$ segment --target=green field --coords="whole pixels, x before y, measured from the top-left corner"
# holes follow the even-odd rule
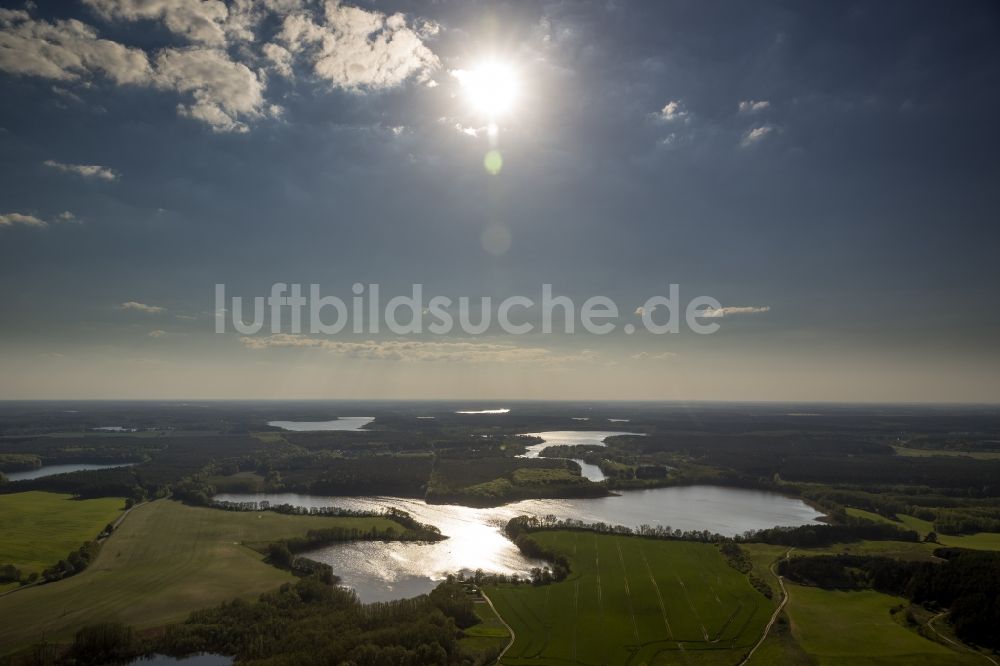
[[[790,619],[792,633],[800,646],[820,665],[841,666],[861,664],[897,664],[901,666],[913,664],[942,665],[987,663],[979,656],[959,653],[946,646],[923,637],[914,630],[904,627],[889,612],[892,607],[907,603],[904,599],[870,591],[832,591],[786,583],[790,599],[785,611]]]
[[[964,457],[979,460],[1000,460],[1000,451],[973,451],[923,449],[894,446],[892,447],[897,455],[908,457],[936,457],[940,456],[955,457]]]
[[[86,542],[95,539],[107,524],[114,522],[123,510],[125,500],[116,498],[75,500],[70,495],[34,491],[0,495],[0,564],[14,564],[25,574],[41,571],[53,565]]]
[[[485,601],[479,600],[474,603],[474,611],[479,620],[478,624],[463,630],[463,636],[459,641],[459,645],[471,651],[483,651],[493,649],[500,651],[510,641],[510,634],[499,618]]]
[[[758,639],[773,610],[773,604],[750,586],[746,576],[730,567],[712,544],[656,540],[570,531],[534,533],[535,539],[567,555],[573,571],[565,581],[545,586],[515,585],[490,586],[485,589],[504,619],[512,626],[517,639],[502,661],[507,665],[580,664],[665,664],[669,663],[734,664]]]
[[[396,524],[382,518],[295,516],[268,512],[256,513],[230,512],[186,506],[170,500],[160,500],[136,507],[104,545],[96,561],[82,573],[54,583],[28,588],[0,597],[0,656],[42,639],[55,640],[67,639],[82,625],[108,620],[122,621],[144,629],[184,619],[191,611],[237,597],[253,598],[292,579],[291,574],[264,563],[260,554],[246,545],[302,535],[308,530],[335,526],[386,527]]]
[[[982,532],[975,534],[958,536],[941,534],[937,535],[938,545],[943,546],[965,548],[979,550],[1000,550],[1000,533],[992,532]],[[845,509],[849,515],[879,522],[883,522],[907,529],[915,530],[923,537],[933,530],[933,524],[929,521],[923,520],[910,515],[902,514],[898,516],[898,522],[875,513],[859,509],[849,507]]]

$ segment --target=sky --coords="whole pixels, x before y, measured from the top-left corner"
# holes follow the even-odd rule
[[[305,0],[84,0],[55,3],[0,2],[0,398],[391,398],[753,400],[1000,402],[1000,165],[1000,9],[995,3],[867,2],[312,2]],[[579,306],[593,295],[611,298],[621,313],[611,334],[539,332],[540,308],[520,308],[516,320],[537,325],[532,333],[514,336],[493,326],[481,335],[373,332],[234,331],[230,303],[216,304],[216,284],[246,301],[269,294],[274,283],[316,284],[348,302],[353,284],[378,284],[386,300],[421,283],[425,295],[540,299],[544,283]],[[710,296],[716,333],[653,333],[642,327],[644,302],[678,284],[681,301]]]

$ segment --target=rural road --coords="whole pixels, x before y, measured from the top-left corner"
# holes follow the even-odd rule
[[[936,636],[964,652],[970,652],[981,656],[996,666],[1000,666],[996,660],[990,656],[974,650],[964,645],[945,636],[939,632],[933,624],[936,620],[947,614],[948,611],[942,611],[930,619],[926,626],[931,629]]]
[[[783,577],[777,574],[775,568],[778,562],[777,561],[771,564],[771,572],[778,579],[782,594],[782,599],[772,615],[762,635],[758,641],[740,663],[739,666],[745,666],[752,657],[754,653],[764,641],[768,635],[770,630],[787,603],[788,599],[788,594],[783,581]],[[787,560],[794,549],[790,548],[785,554],[783,559]]]
[[[495,663],[499,664],[506,653],[514,643],[515,639],[515,633],[511,626],[505,621],[500,613],[496,609],[492,601],[484,591],[480,587],[480,593],[489,605],[499,620],[508,630],[511,636],[510,642],[505,646],[503,650],[498,656]]]

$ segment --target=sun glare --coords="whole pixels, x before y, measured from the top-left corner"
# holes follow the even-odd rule
[[[458,72],[457,76],[464,90],[466,98],[472,107],[492,120],[509,112],[516,103],[519,91],[519,83],[515,71],[508,65],[496,62],[487,62],[472,70]]]

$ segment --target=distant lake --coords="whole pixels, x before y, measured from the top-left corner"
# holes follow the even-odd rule
[[[538,562],[526,559],[500,531],[505,522],[518,515],[548,516],[630,526],[668,526],[685,530],[706,530],[730,536],[750,530],[779,526],[794,526],[818,522],[821,514],[799,500],[764,491],[703,485],[624,491],[622,495],[602,498],[527,500],[499,507],[482,509],[453,505],[430,505],[421,500],[390,497],[335,497],[291,494],[218,494],[215,499],[234,502],[267,500],[273,504],[289,504],[305,507],[339,507],[373,512],[392,507],[409,512],[417,521],[437,526],[448,539],[430,544],[406,542],[357,542],[336,544],[304,554],[312,559],[330,564],[334,572],[366,602],[404,598],[428,592],[449,573],[481,569],[488,572],[527,574]]]
[[[547,432],[528,433],[524,436],[543,438],[543,443],[528,446],[523,457],[530,458],[537,458],[542,450],[549,446],[563,445],[568,446],[596,446],[605,447],[604,438],[620,435],[632,435],[641,436],[641,433],[633,433],[617,431],[545,431]],[[568,458],[581,466],[581,476],[592,481],[603,481],[606,477],[598,465],[591,464],[577,458]]]
[[[642,433],[638,433],[618,431],[550,431],[531,433],[524,433],[523,436],[540,438],[544,441],[538,444],[534,444],[526,447],[525,457],[534,458],[544,449],[549,446],[593,446],[606,447],[604,440],[609,437],[623,435],[643,436]]]
[[[17,472],[12,472],[4,473],[9,481],[31,480],[44,477],[73,472],[116,468],[133,466],[137,463],[92,464],[77,463],[71,464],[46,465],[32,470]]]
[[[289,431],[303,432],[316,431],[358,431],[373,421],[375,417],[340,417],[334,420],[314,422],[306,421],[269,421],[267,425]]]

